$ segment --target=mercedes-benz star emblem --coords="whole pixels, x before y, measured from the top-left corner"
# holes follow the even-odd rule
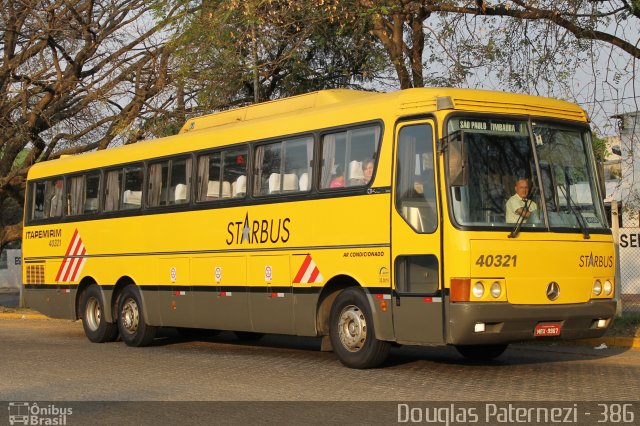
[[[556,300],[559,297],[560,293],[560,287],[558,283],[556,282],[550,282],[547,287],[546,291],[546,295],[549,300],[552,301]]]

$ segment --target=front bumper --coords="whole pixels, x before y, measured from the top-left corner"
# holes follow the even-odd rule
[[[552,339],[572,339],[601,337],[611,324],[616,312],[616,302],[612,300],[592,300],[587,303],[562,305],[514,305],[506,303],[449,303],[448,311],[447,343],[457,345],[494,344],[536,339],[549,339],[549,337],[535,337],[534,332],[535,326],[540,323],[561,323],[561,335]],[[607,320],[607,327],[601,328],[595,328],[599,319]],[[485,332],[475,332],[476,323],[484,323]]]

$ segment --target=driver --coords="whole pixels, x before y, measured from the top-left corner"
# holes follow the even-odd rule
[[[507,223],[514,223],[518,222],[519,218],[523,216],[523,223],[527,223],[532,213],[537,210],[537,206],[535,202],[527,198],[529,194],[529,184],[527,179],[522,178],[517,181],[515,187],[515,194],[506,202],[506,216],[505,218]]]

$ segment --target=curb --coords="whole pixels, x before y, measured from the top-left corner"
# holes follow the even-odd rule
[[[640,348],[640,337],[601,337],[603,338],[589,339],[581,339],[568,342],[573,343],[577,345],[584,346],[598,346],[604,344],[610,347],[635,348]]]
[[[4,313],[0,313],[0,319],[11,319],[34,320],[47,320],[52,318],[43,315],[38,313],[28,312],[22,312],[24,313],[16,312],[15,313],[9,312]]]

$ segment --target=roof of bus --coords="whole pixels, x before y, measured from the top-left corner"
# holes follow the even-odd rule
[[[262,139],[384,118],[394,118],[446,109],[450,110],[545,116],[582,122],[589,121],[586,112],[577,105],[564,101],[527,95],[483,90],[448,88],[418,88],[386,93],[379,93],[341,89],[325,90],[206,115],[188,120],[177,135],[99,151],[61,158],[36,164],[29,170],[29,179],[33,179],[146,159],[199,150],[222,145]]]

